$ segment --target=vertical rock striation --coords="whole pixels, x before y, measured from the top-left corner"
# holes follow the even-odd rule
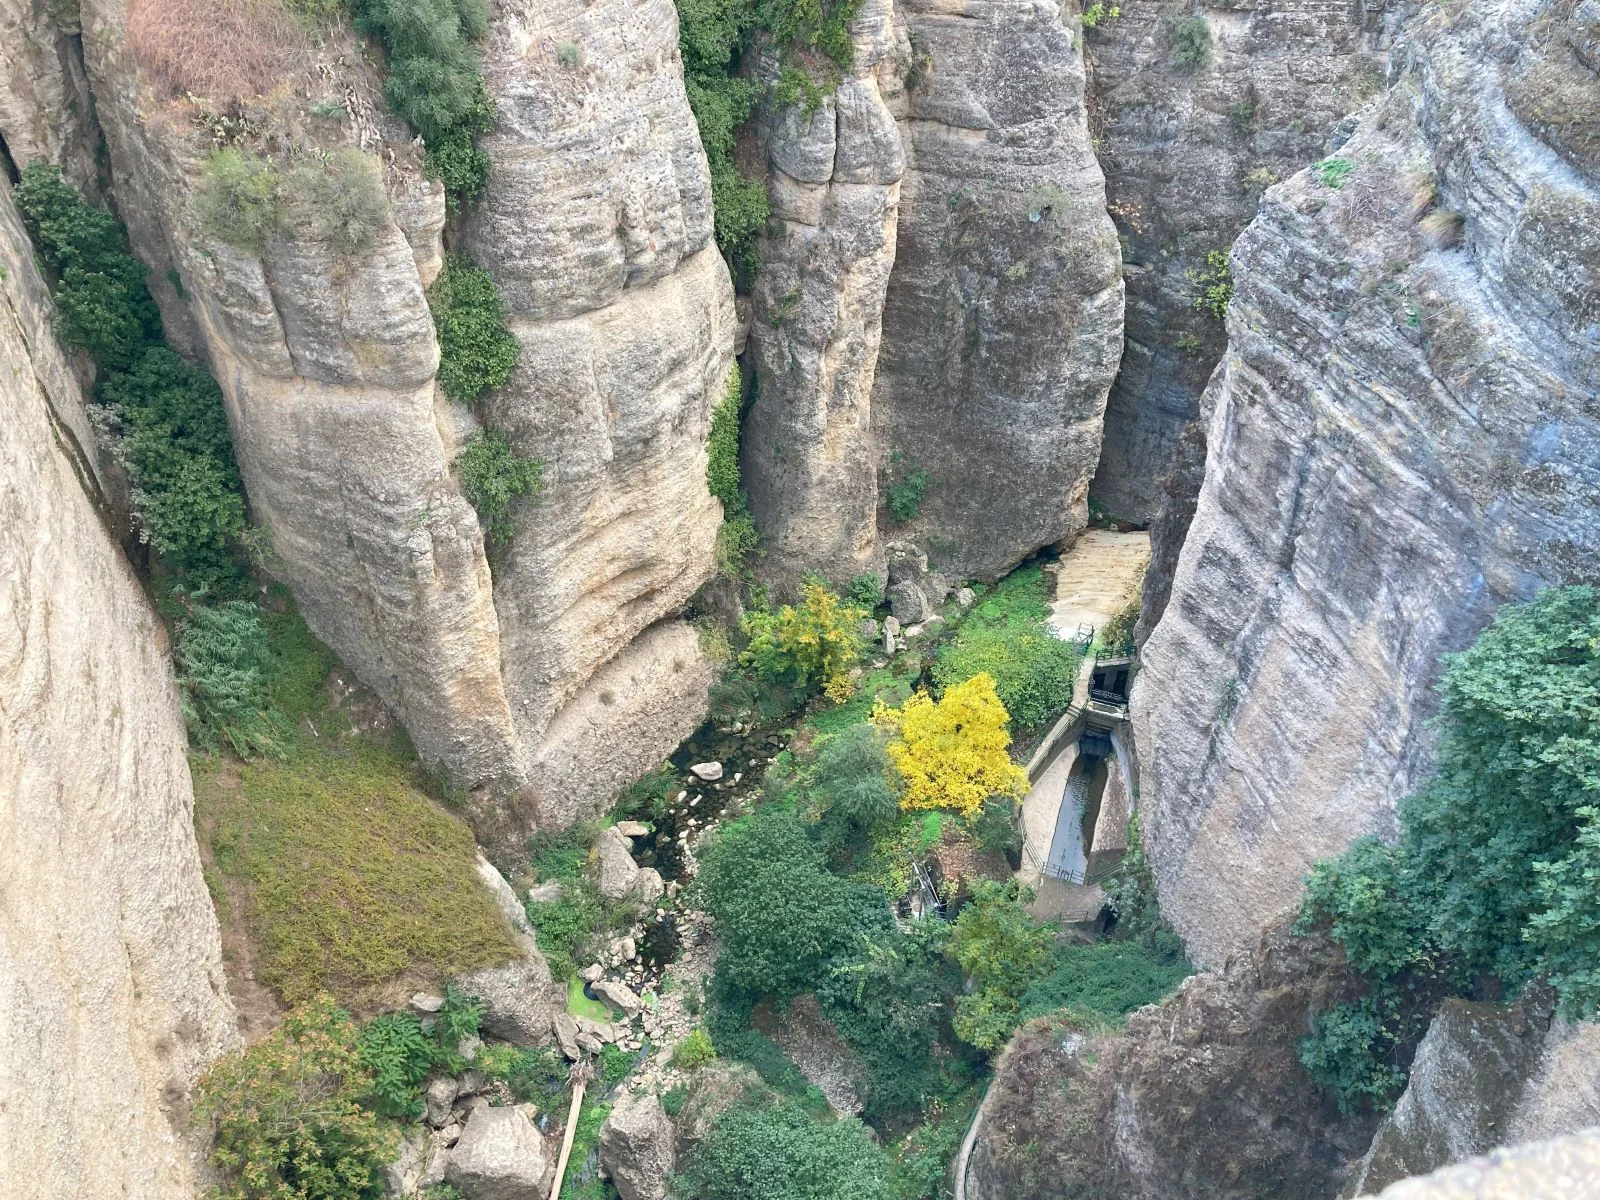
[[[1147,642],[1133,701],[1146,840],[1163,907],[1198,963],[1215,966],[1296,900],[1302,875],[1316,857],[1339,852],[1359,835],[1393,829],[1393,807],[1428,767],[1427,718],[1442,653],[1466,646],[1502,602],[1526,599],[1544,586],[1594,579],[1600,532],[1600,203],[1594,144],[1570,115],[1583,96],[1600,96],[1593,70],[1574,49],[1580,22],[1572,5],[1519,0],[1485,8],[1429,10],[1415,20],[1391,91],[1365,114],[1331,175],[1306,172],[1268,191],[1261,214],[1236,244],[1229,349],[1212,381],[1206,474],[1163,617]]]
[[[813,569],[841,583],[868,570],[882,575],[882,552],[877,543],[877,457],[871,437],[870,401],[879,353],[884,298],[894,258],[900,183],[905,167],[901,134],[882,96],[900,91],[890,0],[871,0],[862,7],[853,26],[854,60],[850,76],[809,115],[800,105],[762,112],[759,124],[773,218],[760,244],[761,266],[755,285],[750,351],[756,373],[755,401],[744,419],[743,477],[763,539],[763,574],[788,588]]]
[[[234,1040],[234,1014],[223,976],[219,933],[194,840],[186,739],[161,625],[91,500],[92,470],[79,449],[83,403],[48,329],[44,288],[8,192],[0,192],[0,515],[0,1011],[0,1180],[12,1200],[113,1195],[138,1200],[185,1200],[197,1191],[182,1135],[190,1089],[205,1066]]]
[[[1199,417],[1198,398],[1226,343],[1220,319],[1192,308],[1200,287],[1188,274],[1205,270],[1208,252],[1225,251],[1255,213],[1263,189],[1333,150],[1350,131],[1343,119],[1382,87],[1384,61],[1399,13],[1389,13],[1386,0],[1360,5],[1294,0],[1201,8],[1187,19],[1203,21],[1211,49],[1203,64],[1178,62],[1175,29],[1183,13],[1151,0],[1128,0],[1119,14],[1084,32],[1091,73],[1092,119],[1110,207],[1124,242],[1127,305],[1124,354],[1106,409],[1104,442],[1091,493],[1111,514],[1143,523],[1154,519],[1183,426]]]
[[[735,323],[731,284],[712,237],[709,176],[678,66],[676,12],[670,0],[505,4],[490,34],[484,68],[499,111],[496,129],[482,141],[496,163],[487,194],[468,221],[464,240],[499,283],[523,355],[514,376],[487,406],[487,416],[519,452],[545,459],[544,497],[495,557],[495,595],[505,690],[541,819],[565,825],[654,764],[699,722],[711,675],[693,632],[674,617],[714,571],[713,545],[721,514],[706,485],[706,442],[712,406],[723,396],[731,366]]]
[[[989,0],[954,6],[939,0],[911,0],[901,8],[912,64],[900,126],[908,164],[902,186],[894,264],[885,301],[882,344],[871,402],[871,428],[880,464],[893,457],[929,476],[919,515],[900,533],[928,551],[932,567],[951,578],[996,576],[1040,547],[1073,537],[1086,521],[1085,495],[1098,453],[1105,400],[1121,350],[1122,284],[1115,230],[1105,212],[1103,176],[1091,150],[1084,106],[1084,68],[1079,48],[1054,3]]]

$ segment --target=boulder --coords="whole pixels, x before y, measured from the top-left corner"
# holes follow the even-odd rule
[[[628,888],[628,895],[647,904],[659,899],[665,893],[665,884],[659,872],[653,868],[641,868]]]
[[[723,774],[723,765],[719,762],[706,762],[692,765],[690,770],[697,778],[705,782],[714,782],[721,779]]]
[[[424,1136],[414,1133],[407,1133],[400,1141],[395,1158],[384,1167],[384,1181],[389,1194],[397,1196],[416,1195],[428,1159],[428,1144]]]
[[[460,1090],[455,1079],[448,1077],[442,1077],[430,1081],[424,1091],[425,1117],[428,1124],[436,1129],[441,1128],[450,1122],[454,1104]]]
[[[879,637],[879,623],[873,617],[866,617],[859,620],[857,632],[862,642],[870,644],[876,642]]]
[[[633,859],[630,844],[622,833],[612,826],[603,831],[596,844],[596,883],[601,894],[611,900],[619,900],[626,894],[639,870]]]
[[[553,1031],[560,1050],[569,1061],[577,1061],[581,1056],[581,1051],[577,1043],[578,1027],[573,1017],[566,1012],[557,1012],[553,1020]]]
[[[459,1189],[466,1200],[544,1200],[544,1179],[548,1169],[542,1138],[523,1107],[482,1107],[474,1111],[456,1145],[450,1152],[445,1171],[445,1181]]]
[[[918,584],[907,580],[890,586],[888,597],[892,615],[903,625],[917,624],[925,621],[931,612],[927,598]]]
[[[598,963],[592,963],[582,969],[579,973],[580,978],[587,983],[596,983],[604,977],[604,967]]]
[[[625,1095],[615,1106],[599,1131],[599,1159],[623,1200],[663,1200],[667,1194],[667,1180],[675,1165],[675,1130],[655,1094],[651,1092]]]
[[[461,991],[480,998],[486,1007],[481,1028],[488,1035],[521,1046],[547,1045],[551,1038],[552,1021],[559,991],[553,987],[549,966],[531,937],[521,937],[523,956],[507,964],[477,969],[461,976],[458,981]]]
[[[528,902],[547,903],[560,900],[564,892],[563,884],[558,881],[549,881],[529,889],[527,896]]]
[[[641,1000],[631,989],[621,982],[609,980],[603,980],[594,984],[592,990],[606,1004],[630,1019],[638,1013],[641,1007]]]
[[[420,992],[412,996],[410,1002],[411,1008],[418,1013],[426,1015],[438,1013],[444,1005],[444,997]]]
[[[631,839],[645,837],[650,832],[649,826],[641,822],[629,820],[616,822],[615,828],[625,836]]]
[[[972,588],[964,586],[957,590],[955,597],[957,605],[963,609],[971,607],[976,602],[976,594]]]

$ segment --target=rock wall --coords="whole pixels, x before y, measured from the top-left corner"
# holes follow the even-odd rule
[[[681,80],[672,3],[500,7],[484,52],[499,117],[483,144],[495,160],[491,189],[459,232],[460,243],[494,273],[524,354],[513,380],[472,414],[437,391],[438,350],[424,290],[442,268],[443,190],[423,177],[416,142],[385,110],[381,79],[348,30],[332,30],[320,44],[265,47],[288,65],[268,95],[179,100],[134,29],[124,0],[91,0],[83,6],[84,48],[118,203],[176,346],[208,364],[222,385],[250,505],[309,624],[403,720],[422,758],[478,792],[469,808],[481,840],[500,847],[520,845],[532,823],[561,825],[593,812],[688,733],[702,714],[711,672],[691,631],[675,617],[713,570],[712,549],[721,514],[705,486],[705,435],[732,362],[733,306],[726,270],[711,243],[710,182]],[[219,142],[239,143],[277,160],[351,143],[379,157],[391,213],[368,251],[339,254],[301,221],[252,256],[203,235],[189,206],[205,156]],[[519,505],[513,534],[489,556],[476,514],[460,492],[451,464],[482,418],[546,464],[542,498]],[[561,65],[557,45],[582,47],[577,67]]]
[[[1411,24],[1390,92],[1367,110],[1339,156],[1348,173],[1328,184],[1310,170],[1272,188],[1234,251],[1228,350],[1210,384],[1206,474],[1163,617],[1147,641],[1131,707],[1141,762],[1143,827],[1163,909],[1200,965],[1218,965],[1296,900],[1304,870],[1362,834],[1393,830],[1393,806],[1427,770],[1432,692],[1443,653],[1467,646],[1501,603],[1527,598],[1545,586],[1594,578],[1600,539],[1600,435],[1594,398],[1600,381],[1600,175],[1583,103],[1600,104],[1595,74],[1576,48],[1587,28],[1572,5],[1520,1],[1423,13]]]
[[[1425,1177],[1396,1183],[1382,1193],[1384,1200],[1540,1200],[1596,1200],[1600,1192],[1600,1135],[1592,1130],[1580,1134],[1520,1145],[1471,1162],[1446,1168]]]
[[[1226,344],[1219,319],[1192,306],[1201,286],[1188,276],[1205,269],[1208,252],[1225,251],[1255,214],[1263,189],[1335,149],[1351,131],[1346,117],[1382,88],[1384,62],[1399,16],[1385,0],[1356,5],[1297,0],[1203,6],[1191,13],[1151,0],[1131,0],[1084,35],[1090,68],[1091,124],[1107,185],[1108,205],[1123,241],[1127,290],[1125,348],[1106,411],[1104,440],[1091,492],[1097,503],[1117,516],[1143,523],[1154,519],[1183,427],[1199,415],[1199,397]],[[1189,65],[1177,61],[1174,28],[1184,18],[1204,21],[1211,47],[1205,63]]]
[[[1170,999],[1130,1014],[1123,1029],[1109,1035],[1077,1027],[1066,1013],[1039,1019],[1020,1030],[999,1059],[984,1105],[965,1183],[969,1200],[1301,1200],[1332,1196],[1372,1135],[1372,1118],[1344,1118],[1306,1076],[1295,1055],[1295,1042],[1323,1009],[1350,997],[1352,982],[1326,943],[1288,937],[1280,927],[1222,972],[1191,976]]]
[[[234,1041],[234,1015],[223,975],[219,932],[195,845],[186,741],[162,627],[92,500],[93,471],[79,449],[87,437],[81,396],[48,331],[48,300],[8,191],[0,187],[0,504],[0,1009],[0,1190],[15,1200],[116,1195],[134,1200],[186,1200],[197,1191],[184,1134],[191,1086],[207,1064]]]
[[[902,467],[925,471],[929,479],[918,517],[895,533],[927,551],[932,568],[948,578],[995,577],[1040,547],[1072,538],[1086,522],[1086,491],[1098,456],[1105,399],[1121,352],[1123,289],[1115,231],[1105,212],[1103,178],[1090,146],[1084,103],[1084,67],[1075,34],[1054,3],[982,0],[956,7],[937,0],[910,0],[898,9],[912,63],[900,123],[907,164],[902,184],[894,262],[885,301],[882,342],[871,400],[871,427],[880,465],[897,456]]]
[[[906,167],[900,130],[883,98],[902,91],[890,0],[872,0],[862,6],[853,27],[854,63],[849,77],[808,117],[800,106],[764,111],[758,124],[773,218],[761,243],[749,353],[756,372],[755,398],[743,424],[743,477],[763,540],[763,574],[788,590],[809,570],[843,583],[865,571],[883,575],[883,551],[878,544],[878,455],[871,436],[870,401],[879,354],[884,299],[894,261],[900,182]]]

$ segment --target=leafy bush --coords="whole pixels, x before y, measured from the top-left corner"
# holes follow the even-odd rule
[[[1600,783],[1592,767],[1600,752],[1600,594],[1590,587],[1548,590],[1531,603],[1504,607],[1470,650],[1446,659],[1436,771],[1417,793],[1400,804],[1402,839],[1394,848],[1364,839],[1336,860],[1320,862],[1309,876],[1300,927],[1326,929],[1368,981],[1369,993],[1360,1003],[1332,1010],[1301,1047],[1302,1062],[1349,1107],[1388,1100],[1403,1083],[1405,1056],[1426,1025],[1434,1001],[1447,991],[1464,991],[1474,976],[1493,975],[1512,993],[1540,974],[1549,975],[1566,1015],[1582,1019],[1600,1010],[1600,991],[1593,964],[1597,839],[1593,812]]]
[[[900,783],[897,772],[889,757],[881,731],[867,723],[857,723],[822,743],[815,766],[812,794],[826,809],[825,824],[835,825],[846,836],[866,833],[898,816]]]
[[[570,978],[579,968],[578,958],[589,941],[605,924],[604,906],[588,884],[564,883],[562,897],[552,901],[528,901],[525,906],[527,915],[538,935],[538,943],[550,966],[553,976],[559,979]]]
[[[872,721],[895,735],[888,745],[888,755],[906,783],[901,805],[907,809],[952,809],[971,820],[981,812],[984,802],[994,796],[1021,796],[1027,789],[1026,773],[1010,761],[1006,710],[996,694],[992,678],[984,673],[948,688],[937,702],[924,691],[915,692],[899,710],[879,704],[874,711]]]
[[[214,606],[202,603],[192,604],[178,627],[176,659],[183,711],[192,741],[213,752],[225,743],[241,756],[281,752],[287,731],[281,717],[272,708],[268,694],[268,678],[271,662],[268,639],[258,608],[251,602],[233,601]]]
[[[362,1029],[357,1041],[358,1053],[362,1063],[372,1074],[371,1094],[377,1111],[382,1115],[403,1120],[414,1120],[422,1114],[422,1085],[434,1063],[434,1046],[414,1013],[394,1012],[378,1015]]]
[[[791,1102],[764,1103],[746,1100],[727,1109],[689,1155],[682,1175],[673,1181],[676,1193],[707,1200],[889,1200],[891,1162],[856,1120],[819,1121]]]
[[[743,573],[745,559],[757,547],[758,534],[742,484],[739,462],[741,411],[742,406],[740,376],[736,365],[730,375],[724,396],[713,409],[708,440],[707,484],[711,494],[723,504],[724,523],[718,532],[716,549],[719,571],[732,579]]]
[[[222,1178],[216,1194],[223,1200],[378,1200],[386,1194],[382,1169],[394,1154],[393,1138],[359,1102],[370,1086],[370,1077],[361,1061],[355,1024],[326,997],[319,997],[291,1013],[273,1033],[254,1045],[226,1056],[202,1079],[196,1117],[210,1124],[215,1134],[210,1160]]]
[[[1132,647],[1134,643],[1134,632],[1140,613],[1140,601],[1136,598],[1120,609],[1105,625],[1100,632],[1100,644],[1108,650],[1114,651]]]
[[[389,220],[389,204],[375,159],[354,147],[346,146],[297,165],[288,175],[287,190],[293,207],[300,219],[306,222],[314,236],[344,253],[357,253],[370,247],[378,232]]]
[[[1121,11],[1119,6],[1113,5],[1108,6],[1101,0],[1096,0],[1083,9],[1081,20],[1082,27],[1093,30],[1106,21],[1117,19],[1120,15]]]
[[[981,848],[992,853],[1010,854],[1020,850],[1022,837],[1018,822],[1018,805],[1011,797],[992,797],[985,801],[980,812],[971,822],[972,832]]]
[[[895,523],[906,523],[918,517],[929,480],[928,474],[919,464],[905,459],[901,451],[893,449],[883,473],[882,485],[884,489],[886,504]]]
[[[1014,572],[979,602],[958,626],[955,636],[940,649],[930,674],[941,690],[986,673],[1010,716],[1024,729],[1044,727],[1070,704],[1082,657],[1076,645],[1055,637],[1046,624],[1049,609],[1045,601],[1040,569],[1031,567]]]
[[[201,181],[192,202],[195,215],[206,235],[253,254],[260,255],[281,225],[282,217],[278,175],[272,164],[249,150],[229,147],[214,152],[203,165]]]
[[[1057,947],[1042,965],[1045,972],[1031,982],[1020,997],[1022,1021],[1063,1008],[1090,1013],[1104,1020],[1115,1020],[1141,1007],[1158,1002],[1192,972],[1175,937],[1158,950],[1135,940],[1105,940],[1090,945]]]
[[[1137,939],[1148,943],[1164,929],[1159,912],[1154,878],[1145,855],[1137,812],[1130,816],[1127,829],[1127,850],[1116,872],[1103,885],[1107,906],[1116,918],[1116,931],[1119,937]]]
[[[689,1071],[698,1070],[716,1057],[716,1050],[709,1035],[702,1029],[694,1029],[675,1048],[672,1058],[672,1064],[680,1070]]]
[[[740,624],[750,643],[739,661],[759,676],[805,690],[820,684],[835,700],[847,697],[853,689],[848,673],[860,658],[862,648],[858,627],[866,612],[841,602],[838,595],[819,582],[806,583],[799,607],[784,605],[776,611],[753,609],[744,615]]]
[[[715,917],[720,945],[716,971],[732,985],[749,993],[786,999],[813,985],[834,957],[856,945],[858,933],[887,927],[891,920],[882,892],[831,874],[801,821],[791,813],[768,807],[741,822],[725,827],[706,853],[697,883],[707,911]]]
[[[540,459],[518,455],[500,431],[488,429],[469,440],[456,462],[461,491],[477,512],[487,540],[501,540],[509,536],[513,529],[510,514],[512,502],[521,497],[538,494],[541,488],[543,463]]]
[[[1053,942],[1053,930],[1034,921],[1024,908],[1033,894],[1012,881],[1005,884],[983,881],[974,885],[972,901],[963,908],[955,924],[950,951],[972,981],[974,989],[956,999],[955,1031],[962,1039],[984,1051],[998,1049],[1023,1018],[1021,1000],[1043,964]]]
[[[868,611],[877,606],[884,596],[884,581],[882,577],[871,573],[864,573],[854,576],[849,582],[846,592],[846,598],[852,603]]]
[[[1207,313],[1219,321],[1224,320],[1232,298],[1234,287],[1231,275],[1231,269],[1226,251],[1214,250],[1207,253],[1205,268],[1186,271],[1186,279],[1197,286],[1198,290],[1191,303],[1192,308]]]
[[[1341,189],[1353,171],[1353,164],[1347,159],[1340,157],[1328,157],[1313,164],[1312,171],[1322,185],[1334,190]]]
[[[516,364],[522,347],[506,325],[502,301],[491,277],[462,254],[447,255],[444,268],[427,293],[440,348],[438,384],[447,397],[459,403],[472,404],[482,393],[504,386]]]
[[[1211,35],[1208,22],[1204,16],[1196,14],[1175,18],[1170,25],[1173,47],[1174,61],[1180,65],[1199,67],[1209,62],[1211,55]]]
[[[566,1087],[569,1066],[559,1051],[552,1048],[525,1048],[501,1044],[486,1047],[481,1050],[475,1063],[489,1078],[505,1083],[518,1101],[534,1103],[539,1111],[546,1112],[554,1109]]]

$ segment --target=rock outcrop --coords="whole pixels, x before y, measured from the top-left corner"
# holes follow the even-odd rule
[[[1573,47],[1580,23],[1571,5],[1523,2],[1418,14],[1386,97],[1369,108],[1332,168],[1305,172],[1267,191],[1261,214],[1235,245],[1228,350],[1210,384],[1207,472],[1162,619],[1147,641],[1131,708],[1140,752],[1143,829],[1163,908],[1199,964],[1216,966],[1295,901],[1305,869],[1364,834],[1392,831],[1394,805],[1428,769],[1427,721],[1442,653],[1467,646],[1501,603],[1528,598],[1544,586],[1594,579],[1600,540],[1600,431],[1595,398],[1600,382],[1600,190],[1592,140],[1583,141],[1567,113],[1600,95],[1595,74]]]
[[[668,1181],[676,1163],[674,1127],[654,1093],[634,1092],[625,1096],[617,1102],[599,1131],[598,1146],[600,1164],[606,1171],[623,1200],[664,1200],[668,1190]]]
[[[884,299],[894,258],[900,181],[906,167],[900,132],[883,96],[902,92],[889,0],[871,0],[862,6],[852,29],[855,62],[846,80],[809,115],[801,105],[765,112],[759,125],[773,219],[760,243],[761,268],[755,280],[750,350],[758,384],[743,427],[743,477],[764,542],[763,575],[792,588],[806,571],[817,571],[841,583],[863,572],[881,573],[882,552],[877,548],[878,458],[871,435],[870,404],[880,343]]]
[[[1097,503],[1116,516],[1145,523],[1154,519],[1184,425],[1198,417],[1198,399],[1226,344],[1220,319],[1194,307],[1209,253],[1225,251],[1254,215],[1263,189],[1337,149],[1350,130],[1346,117],[1382,88],[1384,63],[1403,4],[1330,5],[1314,0],[1278,0],[1272,4],[1204,6],[1192,12],[1136,0],[1083,34],[1091,72],[1092,125],[1112,213],[1123,241],[1127,289],[1125,349],[1106,409],[1104,442],[1091,492]],[[1180,24],[1203,30],[1209,52],[1200,63],[1179,62],[1177,36]]]
[[[1526,1144],[1438,1171],[1426,1177],[1399,1182],[1382,1192],[1382,1200],[1596,1200],[1600,1195],[1600,1133],[1592,1132]]]
[[[734,323],[731,287],[711,237],[709,177],[682,87],[672,3],[501,7],[485,45],[485,67],[499,122],[482,143],[496,160],[491,185],[460,237],[495,275],[523,353],[516,376],[478,412],[521,452],[545,460],[543,496],[514,513],[515,529],[490,559],[477,516],[459,489],[452,463],[479,418],[444,399],[435,384],[439,352],[424,290],[442,267],[443,190],[423,177],[416,143],[385,109],[381,78],[348,29],[332,29],[316,47],[267,23],[256,29],[281,68],[266,95],[185,98],[172,62],[139,37],[149,4],[86,0],[82,43],[117,200],[177,348],[208,363],[221,385],[253,514],[310,627],[402,718],[422,758],[478,793],[467,808],[482,841],[519,847],[531,824],[563,825],[589,813],[678,742],[702,714],[711,672],[693,633],[675,617],[710,574],[719,509],[705,485],[705,433],[730,369]],[[352,143],[378,157],[391,211],[366,251],[338,254],[301,220],[252,255],[203,235],[189,205],[205,155],[219,143],[238,144],[277,160]],[[0,132],[22,160],[71,157],[70,145],[24,134],[60,125],[46,50],[68,55],[78,43],[20,0],[32,25],[0,96]],[[557,58],[557,41],[582,45],[584,61],[570,69]]]
[[[910,62],[904,100],[894,99],[907,163],[901,189],[894,262],[885,299],[882,339],[871,400],[871,429],[879,460],[892,480],[920,470],[928,476],[917,516],[898,532],[928,551],[931,566],[949,578],[995,577],[1040,547],[1073,537],[1086,521],[1086,493],[1099,451],[1104,402],[1121,352],[1123,289],[1115,230],[1105,211],[1104,181],[1089,142],[1081,51],[1054,2],[979,0],[956,8],[936,0],[908,0],[896,13],[905,30]]]
[[[112,1195],[139,1200],[186,1200],[197,1192],[184,1135],[191,1088],[209,1062],[234,1042],[234,1015],[223,975],[219,934],[194,838],[187,744],[162,626],[96,508],[83,400],[52,338],[45,289],[8,192],[0,183],[0,502],[0,1012],[0,1190],[16,1200]]]
[[[1296,1056],[1295,1043],[1322,1010],[1349,997],[1353,983],[1326,942],[1288,937],[1279,928],[1222,972],[1191,976],[1168,1000],[1133,1013],[1119,1033],[1096,1035],[1063,1014],[1029,1023],[1013,1038],[996,1065],[968,1167],[967,1195],[973,1200],[1253,1200],[1333,1196],[1372,1134],[1372,1118],[1344,1118],[1307,1077]]]

